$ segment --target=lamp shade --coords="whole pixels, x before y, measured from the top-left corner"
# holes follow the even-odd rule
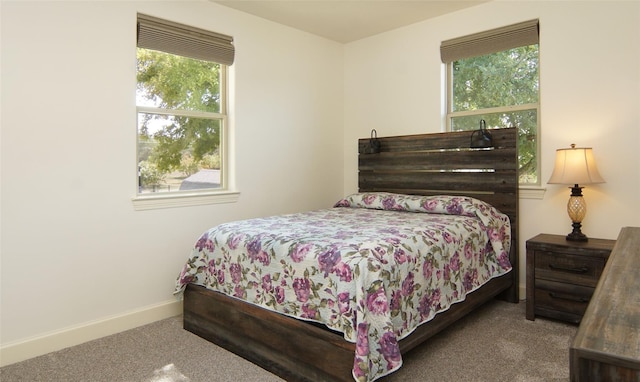
[[[593,154],[592,148],[577,148],[572,143],[571,148],[559,149],[556,152],[555,167],[548,183],[553,184],[574,184],[572,185],[585,184],[604,183],[605,181],[601,176],[598,171]]]

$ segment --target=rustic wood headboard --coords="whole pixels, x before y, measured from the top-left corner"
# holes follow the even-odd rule
[[[493,137],[493,148],[470,149],[471,131],[383,137],[378,138],[381,151],[373,154],[367,153],[371,138],[359,139],[359,192],[379,191],[420,195],[436,195],[441,194],[470,196],[488,202],[510,217],[512,228],[512,242],[510,258],[513,266],[517,270],[518,259],[518,174],[517,129],[511,128],[489,130]],[[518,280],[516,271],[514,275],[516,285]]]

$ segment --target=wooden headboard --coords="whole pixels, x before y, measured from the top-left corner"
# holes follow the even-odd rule
[[[420,195],[436,195],[441,194],[470,196],[488,202],[510,217],[512,229],[512,241],[510,259],[515,270],[514,281],[517,286],[518,242],[518,174],[517,129],[513,128],[491,129],[494,147],[482,149],[470,149],[471,131],[423,134],[377,138],[380,144],[380,153],[368,154],[367,149],[371,138],[359,139],[359,192],[389,192]]]

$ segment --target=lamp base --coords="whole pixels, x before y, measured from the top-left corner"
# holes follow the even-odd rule
[[[575,223],[575,221],[572,225],[573,227],[573,231],[569,234],[566,236],[566,240],[569,241],[582,242],[586,242],[588,241],[588,237],[581,232],[581,223]]]
[[[571,187],[572,192],[567,205],[567,210],[572,223],[573,231],[566,236],[566,240],[578,242],[588,242],[588,237],[581,232],[581,222],[584,218],[586,214],[586,204],[582,195],[582,187],[575,183],[574,187]]]

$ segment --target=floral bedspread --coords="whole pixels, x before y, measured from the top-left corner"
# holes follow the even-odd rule
[[[320,322],[344,335],[345,339],[356,344],[352,377],[358,381],[373,381],[398,369],[402,363],[398,341],[454,303],[464,300],[466,295],[491,279],[509,271],[510,227],[508,217],[484,202],[468,197],[440,196],[417,196],[383,193],[358,193],[339,201],[333,208],[222,224],[207,231],[199,238],[177,281],[175,294],[180,294],[188,283],[194,283],[293,317]]]

